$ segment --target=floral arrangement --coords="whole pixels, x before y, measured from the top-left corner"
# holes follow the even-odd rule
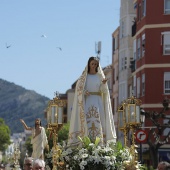
[[[82,145],[81,147],[73,148],[67,147],[65,143],[60,147],[62,151],[60,156],[59,159],[61,162],[64,162],[65,168],[67,170],[124,170],[128,167],[132,170],[132,166],[136,168],[134,170],[141,169],[142,166],[138,163],[137,162],[136,167],[134,164],[134,162],[130,152],[130,149],[128,148],[123,147],[121,143],[119,142],[116,143],[112,141],[107,142],[106,146],[100,146],[100,138],[96,138],[95,142],[93,144],[88,137],[87,137],[82,138],[78,138],[82,141]],[[48,169],[50,169],[49,166]]]

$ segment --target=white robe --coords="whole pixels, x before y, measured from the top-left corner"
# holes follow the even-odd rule
[[[88,134],[88,135],[93,142],[95,141],[96,137],[100,137],[102,141],[101,141],[103,144],[103,136],[104,138],[106,134],[105,129],[106,124],[105,119],[105,115],[102,100],[102,93],[100,93],[96,95],[90,94],[90,95],[85,97],[85,110]],[[93,75],[88,74],[86,80],[85,89],[89,92],[100,92],[100,89],[101,85],[99,76],[97,74]]]
[[[44,149],[48,143],[46,133],[44,128],[42,126],[41,132],[40,134],[36,136],[37,137],[32,136],[31,143],[33,147],[32,157],[35,159],[36,159],[40,158],[43,154]],[[34,131],[33,134],[34,135],[35,135]]]
[[[101,138],[101,144],[105,144],[108,140],[112,140],[116,142],[116,134],[113,117],[111,105],[109,92],[108,88],[107,83],[103,84],[102,81],[105,77],[102,70],[100,66],[99,65],[98,73],[94,74],[96,75],[91,75],[87,73],[87,66],[81,76],[78,80],[76,86],[74,99],[71,118],[70,123],[68,146],[80,145],[80,141],[78,140],[78,136],[82,137],[82,138],[86,136],[90,137],[93,142],[97,136]],[[84,94],[86,90],[90,92],[97,92],[102,95],[96,95],[92,94],[89,96],[85,96]]]

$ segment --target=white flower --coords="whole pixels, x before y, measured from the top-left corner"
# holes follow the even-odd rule
[[[82,156],[81,156],[83,159],[88,157],[88,154],[82,154]]]
[[[70,148],[69,148],[65,151],[69,154],[73,153],[72,152],[72,149]]]
[[[63,151],[61,155],[61,156],[65,156],[69,154],[65,151]]]
[[[130,153],[129,148],[124,148],[123,146],[121,150],[120,151],[119,146],[121,146],[121,143],[117,144],[116,143],[112,141],[108,141],[106,146],[97,146],[93,143],[91,143],[86,147],[85,147],[73,148],[75,149],[67,148],[67,150],[64,143],[62,148],[61,146],[62,151],[61,155],[59,159],[66,162],[64,163],[69,166],[66,167],[66,170],[74,170],[78,165],[80,170],[85,170],[86,166],[91,166],[90,169],[93,169],[94,164],[95,165],[102,164],[105,170],[117,169],[118,170],[124,170],[125,168],[123,162],[132,160],[132,156]],[[119,159],[116,158],[117,154]],[[87,145],[82,145],[85,146]]]
[[[96,145],[94,143],[90,143],[89,145],[90,147],[94,147]]]
[[[85,169],[84,166],[80,165],[80,169],[83,170]]]
[[[110,161],[110,156],[104,156],[104,158],[108,161]]]
[[[87,165],[87,161],[82,161],[80,164],[80,166],[84,166]]]
[[[94,158],[94,163],[100,164],[99,163],[99,162],[103,162],[102,161],[99,155],[96,155],[92,158]]]
[[[77,161],[78,157],[76,154],[73,158],[74,158],[75,161],[76,159]]]
[[[70,160],[69,156],[65,156],[66,161],[69,161]]]
[[[82,148],[83,149],[79,150],[79,155],[81,155],[86,152],[86,149]]]

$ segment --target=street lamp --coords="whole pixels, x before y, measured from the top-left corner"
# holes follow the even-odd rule
[[[140,119],[142,125],[145,121],[145,110],[144,109],[140,109]]]
[[[47,111],[47,118],[48,126],[47,130],[48,130],[52,133],[53,137],[52,157],[53,166],[53,170],[58,170],[60,166],[59,161],[60,160],[58,160],[61,153],[61,151],[58,145],[57,146],[58,138],[58,133],[61,128],[62,128],[63,124],[63,107],[66,106],[67,101],[62,99],[60,99],[59,94],[60,93],[56,92],[54,97],[52,101],[51,99],[48,104]]]

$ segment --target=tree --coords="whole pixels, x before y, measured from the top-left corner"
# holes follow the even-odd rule
[[[10,141],[10,130],[8,126],[7,126],[2,118],[0,118],[0,151],[3,151],[1,152],[5,151],[5,148],[6,150],[8,146],[11,142]]]
[[[163,107],[163,108],[160,113],[154,112],[156,111],[150,112],[145,112],[146,119],[152,122],[153,125],[157,127],[149,130],[147,142],[149,146],[150,155],[151,161],[152,159],[153,168],[157,168],[158,162],[158,149],[163,145],[167,143],[169,143],[170,131],[169,131],[170,127],[170,116],[169,118],[166,114],[166,111],[170,109],[168,107],[169,105],[169,99],[165,98],[162,103]],[[167,128],[169,132],[165,135],[167,136],[164,136],[164,132]],[[162,123],[160,122],[164,122],[165,119],[167,123]]]
[[[65,123],[67,124],[64,124],[60,131],[58,133],[58,142],[61,143],[63,142],[61,141],[67,141],[68,137],[69,129],[70,124],[69,123]],[[47,130],[46,132],[48,137],[48,142],[50,150],[53,146],[53,136],[52,132],[51,132]]]
[[[64,124],[62,128],[59,132],[58,137],[58,142],[61,143],[63,141],[67,141],[68,140],[68,136],[70,124],[68,123],[66,124]]]

